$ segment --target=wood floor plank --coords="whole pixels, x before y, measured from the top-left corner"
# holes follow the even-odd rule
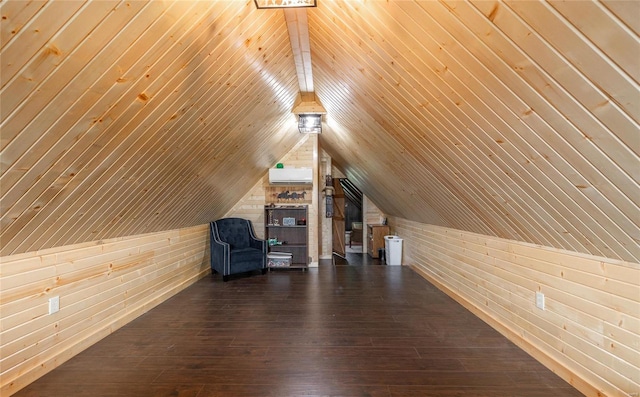
[[[222,282],[217,275],[203,279],[114,333],[16,394],[20,396],[171,396],[199,397],[288,396],[363,396],[386,397],[411,396],[577,396],[581,394],[487,325],[408,268],[361,264],[356,256],[356,265],[325,265],[306,271],[280,271]]]
[[[313,397],[340,396],[365,397],[390,397],[390,393],[387,387],[383,386],[357,386],[311,385],[305,385],[301,386],[289,385],[276,386],[272,385],[215,385],[207,384],[197,397],[226,397],[230,396],[239,397],[253,397],[257,396],[266,397],[298,396]]]

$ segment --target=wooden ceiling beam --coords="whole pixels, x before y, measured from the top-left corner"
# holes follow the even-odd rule
[[[307,10],[302,8],[283,9],[285,17],[297,74],[299,84],[301,92],[314,92],[312,71],[310,46],[308,25]]]

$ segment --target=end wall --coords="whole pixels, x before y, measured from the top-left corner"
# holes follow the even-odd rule
[[[404,239],[403,264],[410,266],[537,359],[588,396],[631,396],[640,392],[640,264],[604,258],[419,223],[397,218],[390,218],[391,230]],[[545,311],[535,307],[535,291],[545,293]]]
[[[299,143],[278,162],[283,163],[285,167],[290,168],[308,167],[313,169],[314,183],[307,188],[312,189],[311,201],[302,203],[308,206],[308,226],[309,234],[308,238],[309,244],[310,267],[317,267],[319,259],[319,246],[318,242],[319,224],[319,186],[320,182],[324,187],[324,181],[319,181],[318,170],[319,165],[318,152],[318,135],[310,134],[302,137]],[[263,178],[255,184],[243,198],[225,214],[225,217],[237,217],[248,219],[252,222],[256,235],[260,238],[264,238],[265,234],[264,225],[264,206],[272,202],[275,197],[268,197],[267,189],[270,187],[266,170]],[[279,186],[281,191],[289,187]]]
[[[11,395],[135,318],[182,290],[210,271],[208,251],[208,224],[184,229],[78,244],[0,258],[0,395]],[[48,315],[48,299],[56,296],[60,297],[60,312]]]

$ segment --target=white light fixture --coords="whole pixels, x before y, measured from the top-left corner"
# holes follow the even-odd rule
[[[312,7],[317,7],[317,0],[254,0],[255,4],[258,9],[283,8],[289,8]]]
[[[322,130],[322,114],[299,114],[298,128],[300,133],[311,134],[320,134]]]
[[[297,97],[292,112],[297,116],[299,132],[307,134],[320,134],[322,130],[322,119],[326,112],[326,111],[316,96],[314,92],[300,92]]]

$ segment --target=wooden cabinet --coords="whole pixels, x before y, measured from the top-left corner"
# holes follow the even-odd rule
[[[293,206],[274,206],[265,206],[265,238],[268,244],[268,253],[288,253],[292,254],[291,263],[287,268],[300,268],[307,269],[309,260],[308,253],[308,244],[307,205]]]
[[[388,225],[381,225],[371,224],[367,226],[368,250],[368,254],[373,258],[379,258],[379,249],[385,248],[385,243],[384,236],[390,234],[389,229],[390,230]]]

